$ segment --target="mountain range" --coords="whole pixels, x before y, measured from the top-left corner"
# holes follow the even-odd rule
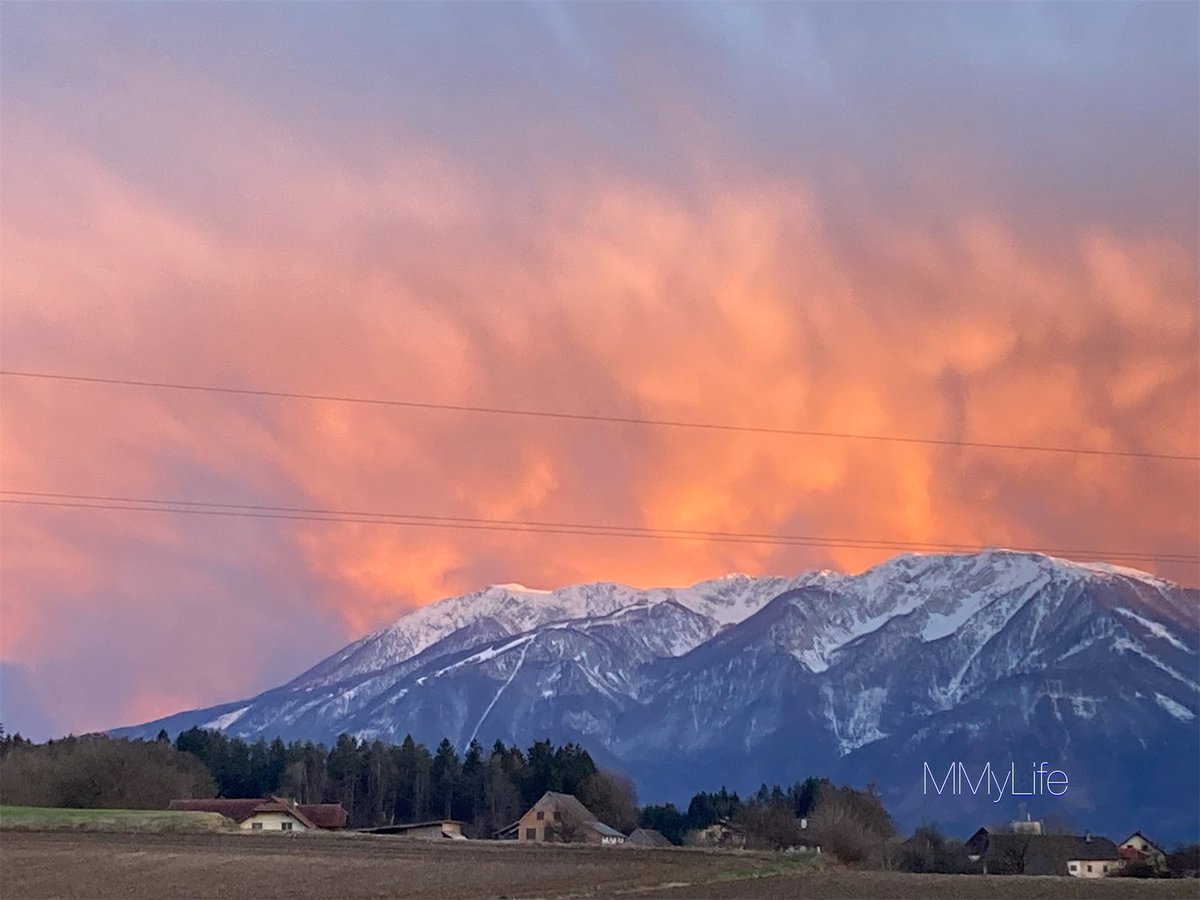
[[[1026,814],[1052,816],[1080,830],[1128,832],[1138,828],[1166,842],[1200,838],[1200,593],[1129,568],[997,549],[969,555],[903,555],[855,576],[820,570],[791,578],[732,575],[687,587],[642,590],[608,582],[542,591],[506,584],[430,604],[347,646],[286,684],[244,700],[177,714],[114,733],[147,737],[199,725],[246,738],[333,740],[340,732],[397,743],[410,733],[421,742],[528,742],[545,737],[581,742],[600,764],[629,774],[645,801],[685,801],[693,792],[723,785],[743,791],[817,775],[855,784],[874,783],[902,826],[933,820],[960,831]],[[974,780],[983,765],[1020,774],[1044,762],[1070,779],[1063,796],[997,797],[933,791],[925,767],[940,780],[960,761]]]

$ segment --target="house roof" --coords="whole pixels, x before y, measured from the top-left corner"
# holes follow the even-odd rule
[[[1147,845],[1160,853],[1164,852],[1158,846],[1141,832],[1140,831],[1136,831],[1131,834],[1123,841],[1121,843],[1122,846],[1129,843],[1134,837],[1140,837]]]
[[[657,830],[644,828],[637,828],[627,837],[627,843],[639,846],[656,847],[668,847],[673,846],[669,840]]]
[[[503,828],[499,829],[493,833],[493,836],[497,838],[502,838],[516,834],[519,827],[520,821],[518,820]]]
[[[1073,853],[1069,858],[1075,860],[1112,860],[1121,858],[1113,841],[1103,836],[1091,836],[1090,838],[1074,837],[1074,846]]]
[[[300,804],[295,808],[298,810],[319,828],[332,829],[342,828],[346,826],[349,815],[347,810],[339,804]]]
[[[589,827],[603,836],[618,838],[624,841],[626,836],[621,832],[599,821],[586,822],[586,827]]]
[[[309,828],[319,827],[294,805],[281,798],[271,798],[261,803],[253,810],[252,815],[263,813],[279,813],[292,816]]]
[[[1012,865],[1009,861],[1022,860],[1025,874],[1067,874],[1067,863],[1071,861],[1116,861],[1121,859],[1117,847],[1110,839],[1100,836],[1085,837],[1066,835],[1050,835],[998,833],[987,835],[987,845],[983,853],[989,861]]]
[[[535,803],[534,808],[550,808],[558,811],[566,818],[571,818],[581,823],[598,822],[597,817],[589,810],[574,796],[569,794],[548,791]]]
[[[986,827],[981,827],[964,842],[966,847],[974,854],[979,855],[985,852],[989,843],[990,833]]]
[[[215,812],[227,817],[239,824],[260,813],[281,813],[290,815],[307,827],[314,828],[319,827],[305,813],[282,798],[226,798],[175,800],[170,801],[168,809],[174,811]]]

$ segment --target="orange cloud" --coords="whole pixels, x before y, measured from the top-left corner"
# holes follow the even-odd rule
[[[339,394],[922,437],[1195,453],[1199,424],[1195,256],[1178,235],[1132,233],[1106,223],[1068,223],[1051,247],[1006,213],[939,198],[951,212],[935,226],[871,204],[851,185],[842,201],[860,217],[835,227],[819,187],[803,177],[741,172],[699,193],[610,171],[487,179],[450,151],[364,139],[359,165],[295,136],[243,99],[167,67],[128,97],[99,100],[106,115],[138,121],[145,101],[193,160],[216,160],[230,195],[178,197],[183,188],[143,183],[26,107],[5,116],[1,287],[5,367]],[[449,515],[877,539],[1194,552],[1200,539],[1195,464],[500,417],[469,413],[184,394],[3,379],[2,482],[9,488]],[[69,710],[90,726],[166,713],[175,705],[232,697],[291,676],[306,663],[412,607],[499,580],[543,586],[606,578],[644,585],[685,583],[730,571],[791,572],[817,565],[859,570],[893,551],[265,521],[250,522],[7,507],[3,511],[4,596],[0,656],[32,664],[60,662],[106,614],[123,624],[104,636],[132,660],[99,695],[81,693]],[[1196,584],[1193,568],[1148,562],[1150,569]],[[173,97],[208,96],[198,109],[170,108]],[[170,642],[175,669],[142,641]]]

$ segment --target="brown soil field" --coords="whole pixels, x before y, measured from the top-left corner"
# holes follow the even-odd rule
[[[934,876],[838,871],[801,871],[796,862],[768,854],[559,846],[522,846],[489,842],[425,843],[390,837],[354,835],[155,834],[0,831],[0,896],[6,898],[245,898],[413,898],[584,897],[588,896],[757,898],[956,897],[969,898],[1200,897],[1200,883],[1116,881],[1082,883],[1073,879]]]
[[[902,873],[829,870],[732,881],[723,881],[632,892],[622,898],[656,898],[682,900],[721,898],[728,900],[859,900],[863,898],[887,898],[891,900],[938,900],[1056,900],[1060,898],[1079,898],[1083,900],[1103,900],[1107,898],[1177,898],[1188,900],[1200,899],[1200,882],[1193,880],[1145,880],[1122,878],[1087,880],[1063,877],[952,875],[918,875]]]

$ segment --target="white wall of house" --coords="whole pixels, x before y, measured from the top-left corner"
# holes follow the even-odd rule
[[[242,822],[240,826],[243,830],[281,831],[302,831],[307,830],[305,825],[293,816],[283,812],[264,812],[256,814]],[[285,827],[285,823],[290,823],[291,829]]]
[[[1120,866],[1120,860],[1069,860],[1068,865],[1068,874],[1074,877],[1085,878],[1101,878],[1113,874]]]

